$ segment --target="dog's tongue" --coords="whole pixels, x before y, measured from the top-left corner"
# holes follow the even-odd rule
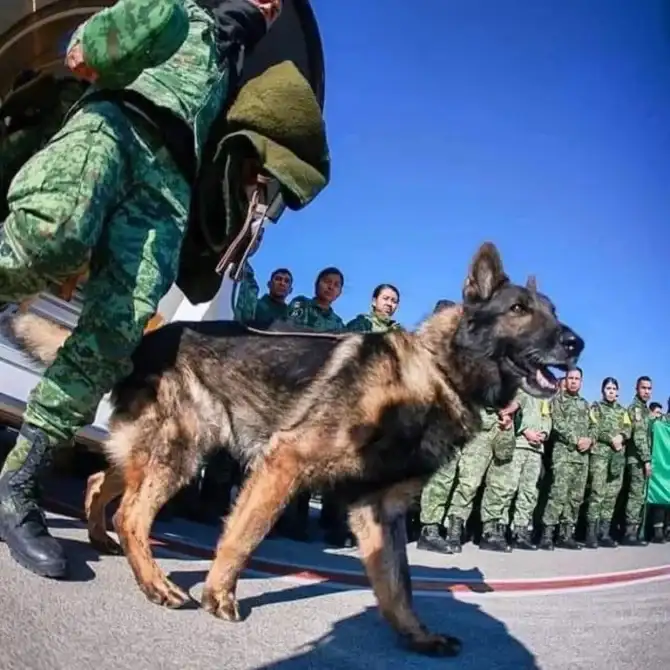
[[[546,373],[539,369],[538,369],[535,376],[537,385],[542,388],[549,389],[555,389],[556,384],[555,380],[551,379]]]

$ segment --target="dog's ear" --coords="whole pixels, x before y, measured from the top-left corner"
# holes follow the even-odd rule
[[[504,272],[501,259],[497,248],[492,243],[488,242],[482,245],[473,258],[463,291],[464,302],[475,302],[488,301],[496,290],[510,281]]]
[[[527,280],[526,288],[533,293],[537,293],[537,283],[536,278],[534,275],[530,275]]]

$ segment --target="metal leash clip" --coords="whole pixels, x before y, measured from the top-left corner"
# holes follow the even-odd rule
[[[271,179],[263,175],[257,175],[255,187],[250,199],[246,218],[239,232],[221,258],[216,267],[216,273],[221,274],[226,272],[235,282],[239,282],[242,278],[245,263],[258,244],[268,220],[267,215],[267,186]],[[246,237],[249,241],[245,244],[240,260],[235,263],[233,259],[244,243]],[[228,273],[229,266],[234,266]]]

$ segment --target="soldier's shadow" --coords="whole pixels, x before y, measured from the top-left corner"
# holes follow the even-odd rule
[[[413,653],[402,647],[389,625],[382,619],[376,606],[370,606],[358,614],[336,622],[328,632],[298,648],[293,656],[260,667],[270,670],[295,670],[319,668],[385,668],[420,669],[443,667],[446,659],[433,659]],[[414,593],[414,608],[421,620],[433,631],[456,636],[463,641],[463,650],[455,662],[460,667],[485,670],[533,670],[539,667],[534,656],[521,642],[511,635],[504,624],[484,611],[475,603],[457,599],[448,590],[435,595]],[[280,603],[293,603],[334,593],[332,587],[322,584],[302,584],[291,588],[267,592],[240,600],[240,608],[244,618],[257,609]],[[457,568],[422,569],[420,579],[437,578],[459,584],[466,584],[472,592],[483,593],[491,590],[479,568],[465,570]],[[168,576],[187,592],[206,578],[206,571],[174,571]],[[346,557],[351,563],[341,569],[355,571],[360,562],[354,557]],[[244,575],[245,579],[264,578],[249,571]]]

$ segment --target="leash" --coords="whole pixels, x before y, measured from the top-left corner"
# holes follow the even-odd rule
[[[268,220],[265,200],[270,179],[263,175],[258,175],[245,220],[239,232],[225,251],[216,267],[216,272],[233,281],[230,303],[232,313],[234,314],[240,283],[243,277],[244,265],[256,246]],[[308,331],[272,331],[260,329],[246,324],[241,324],[250,334],[268,336],[291,336],[337,340],[344,339],[348,335],[337,333],[328,333]],[[242,255],[236,264],[233,259],[240,250]]]

